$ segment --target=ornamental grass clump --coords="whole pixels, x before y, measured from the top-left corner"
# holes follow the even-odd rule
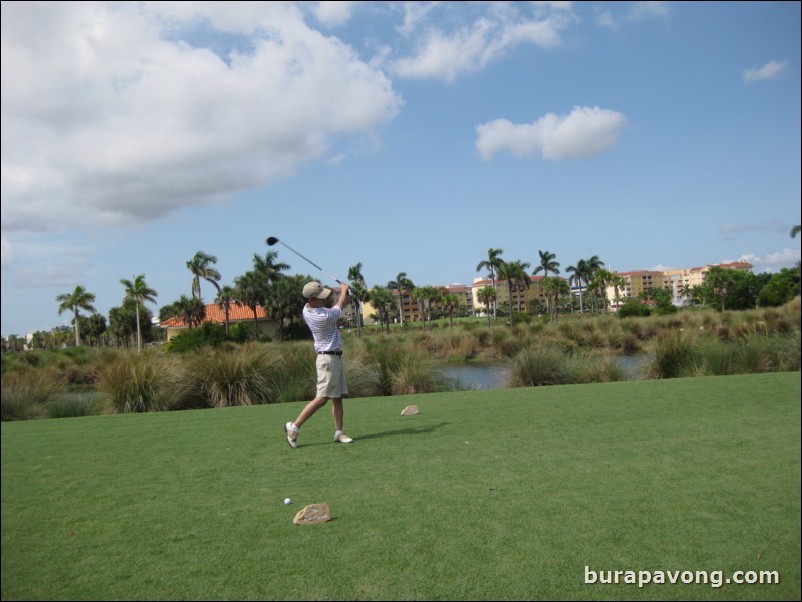
[[[0,396],[0,405],[3,421],[32,419],[42,417],[50,400],[55,396],[66,390],[66,381],[62,373],[52,366],[48,366],[44,368],[32,369],[23,369],[3,372]]]
[[[544,344],[523,349],[508,360],[505,387],[522,387],[565,384],[571,382],[573,378],[572,374],[571,359],[554,344]]]
[[[140,352],[133,352],[116,357],[108,364],[98,369],[97,389],[113,411],[122,413],[158,411],[173,409],[175,400],[181,398],[182,374],[181,369],[174,358],[169,357],[154,349],[145,349]]]
[[[652,358],[648,366],[649,377],[654,379],[673,378],[690,374],[695,363],[694,356],[696,349],[696,342],[692,336],[681,330],[669,330],[657,336],[653,348]]]
[[[231,345],[205,349],[184,359],[184,368],[180,379],[183,397],[193,403],[208,407],[246,406],[270,402],[271,389],[271,375],[274,371],[273,365],[274,361],[269,358],[267,347],[257,343],[250,343],[243,346]]]

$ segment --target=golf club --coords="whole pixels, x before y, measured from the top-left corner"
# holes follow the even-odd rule
[[[331,274],[304,256],[282,241],[275,237],[271,237],[266,238],[266,242],[268,246],[274,246],[277,242],[281,244],[291,251],[328,276],[338,283],[342,285],[342,282]]]

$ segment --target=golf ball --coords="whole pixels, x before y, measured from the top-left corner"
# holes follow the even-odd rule
[[[284,504],[287,505],[291,504],[291,502],[292,502],[290,498],[285,498],[284,500]]]

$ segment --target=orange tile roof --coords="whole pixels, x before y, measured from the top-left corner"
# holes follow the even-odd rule
[[[733,262],[724,264],[719,264],[720,267],[725,268],[734,268],[738,267],[747,268],[752,268],[753,266],[751,263],[740,261]]]
[[[254,316],[254,312],[250,307],[240,304],[231,304],[229,311],[229,322],[248,320],[253,320]],[[208,321],[223,324],[225,323],[225,312],[215,304],[205,304],[206,315],[203,321]],[[178,315],[159,322],[162,328],[173,328],[186,327],[187,325],[183,317]],[[261,306],[257,306],[256,311],[257,319],[267,319],[268,316],[266,312]]]

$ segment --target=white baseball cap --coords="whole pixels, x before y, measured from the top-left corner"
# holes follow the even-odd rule
[[[303,296],[307,299],[326,299],[331,292],[331,289],[325,287],[319,282],[314,281],[306,284],[303,288]]]

